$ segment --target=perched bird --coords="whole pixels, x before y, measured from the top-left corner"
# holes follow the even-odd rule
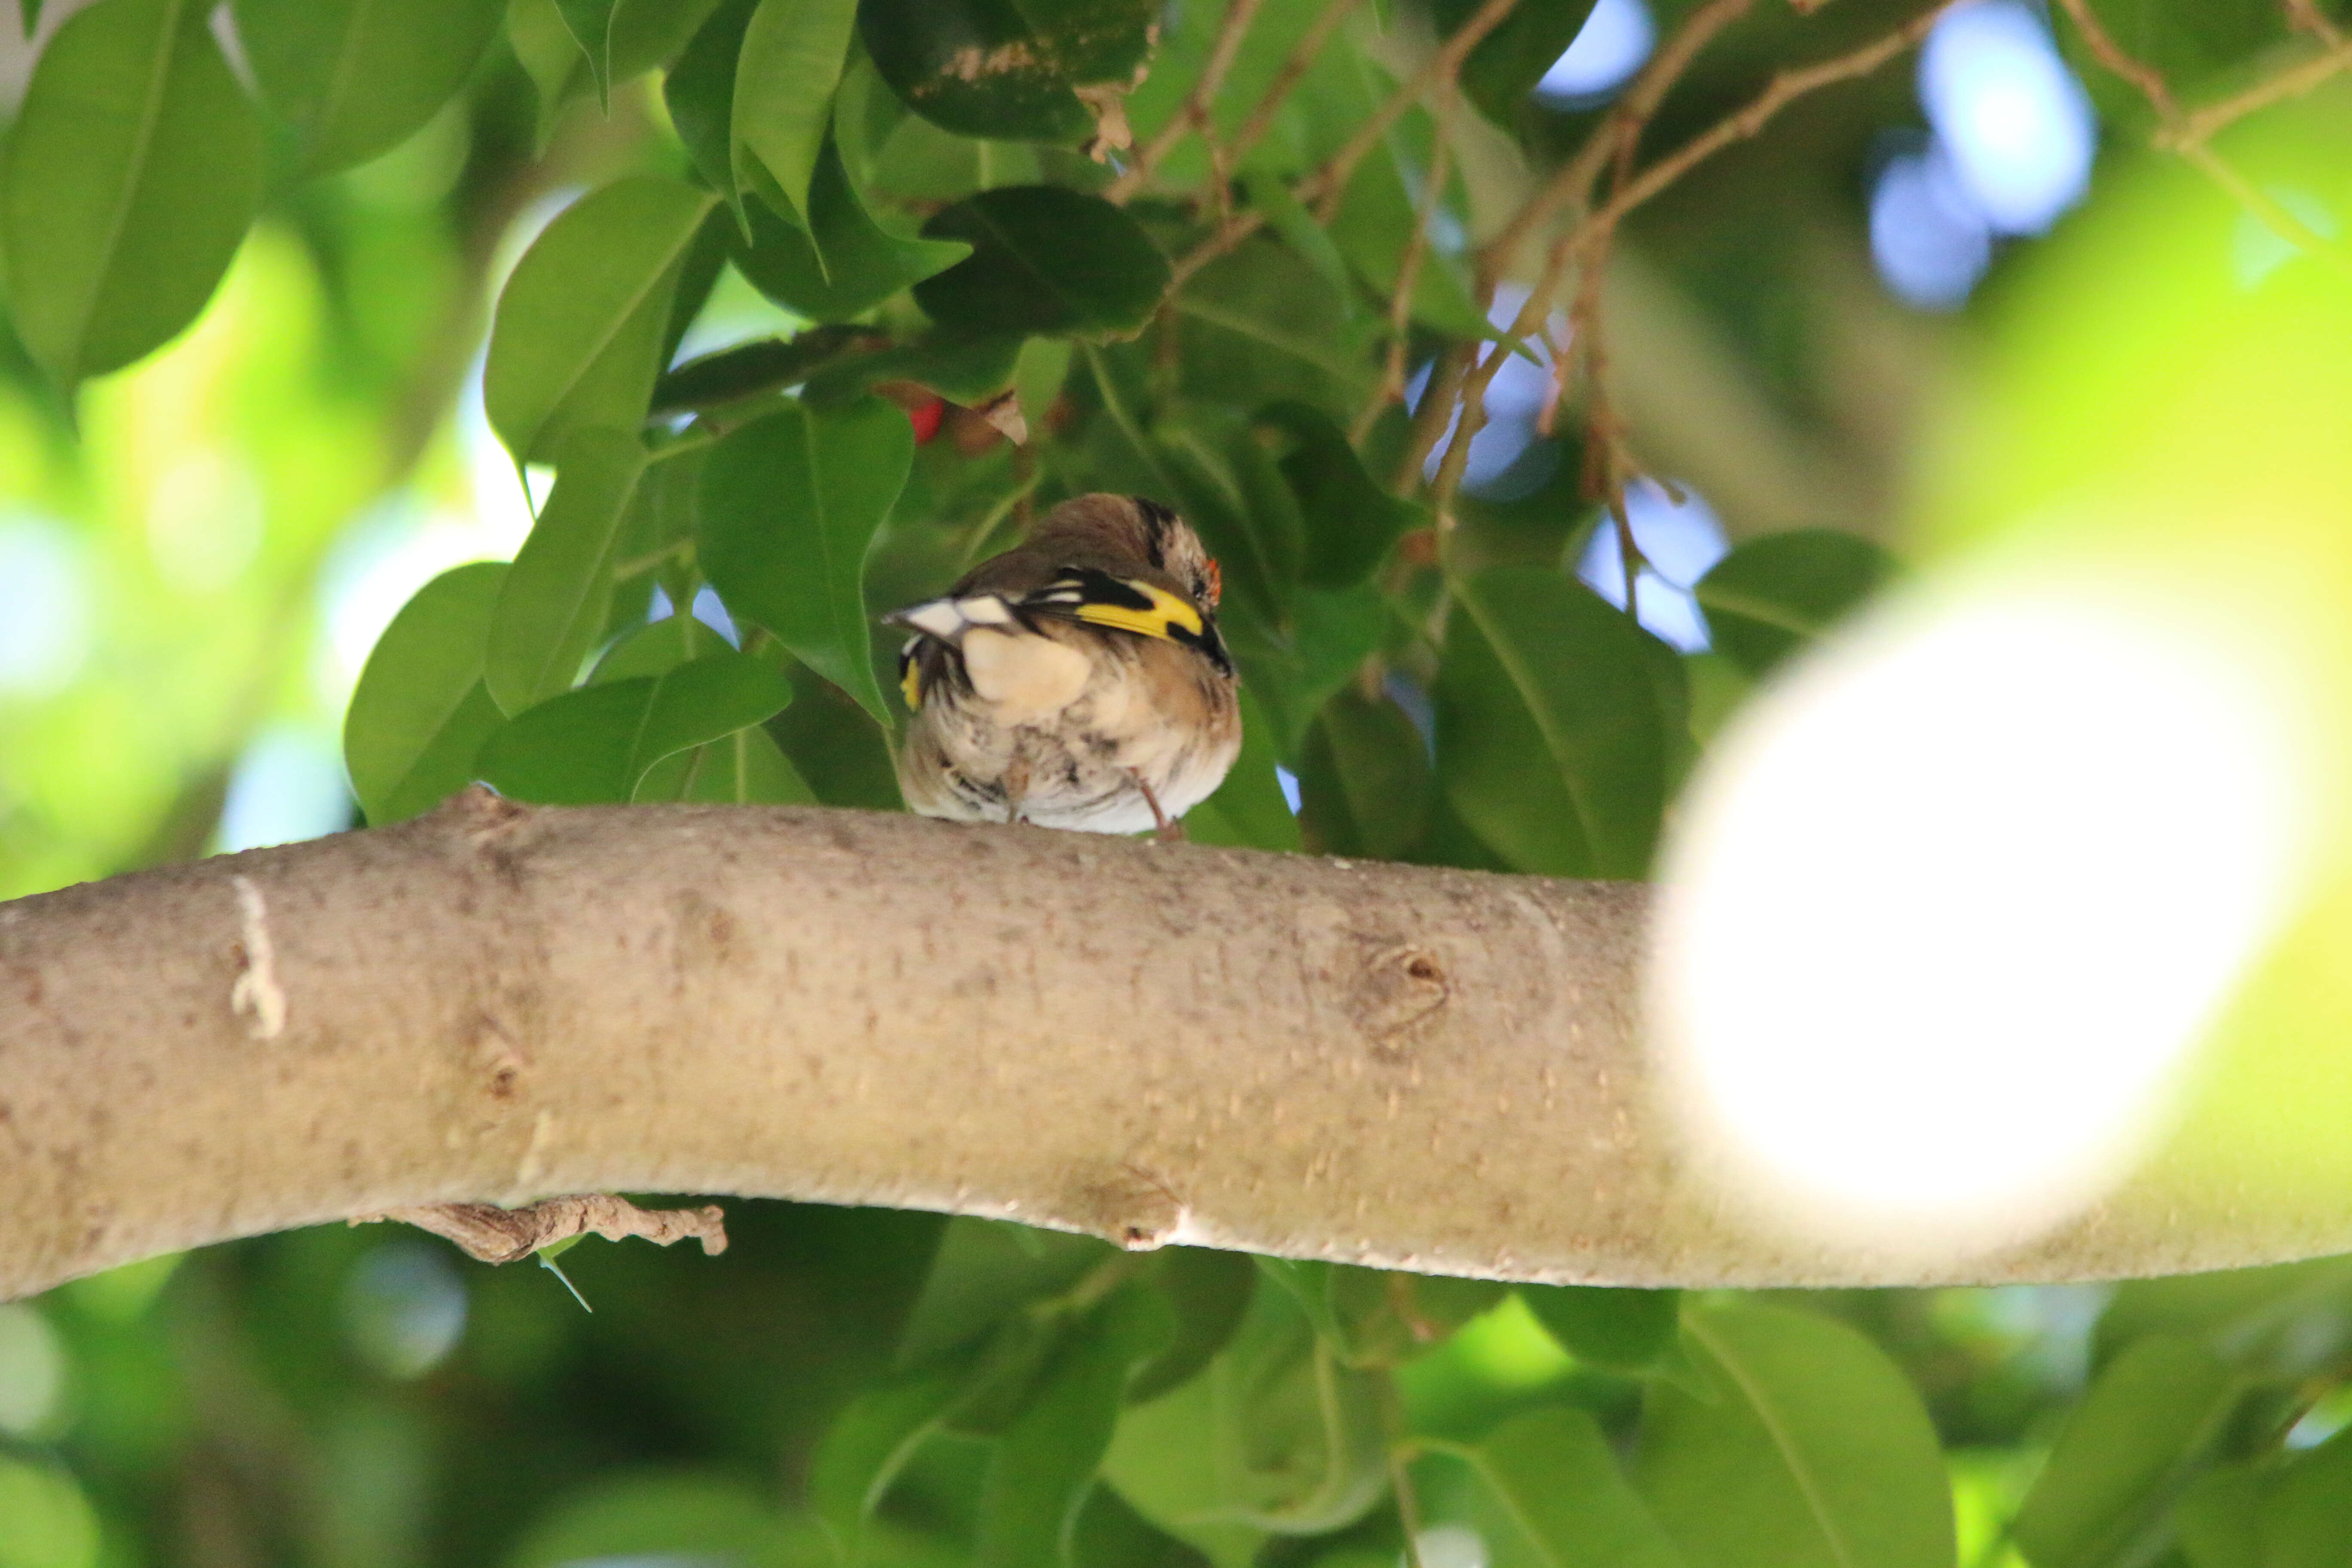
[[[912,633],[898,657],[900,687],[913,717],[898,763],[907,803],[921,815],[961,820],[1011,821],[1116,834],[1157,828],[1162,837],[1181,837],[1174,823],[1220,784],[1234,761],[1242,740],[1235,671],[1216,626],[1220,574],[1192,530],[1168,508],[1145,499],[1097,492],[1067,500],[1045,516],[1024,543],[975,567],[946,595],[883,617]]]

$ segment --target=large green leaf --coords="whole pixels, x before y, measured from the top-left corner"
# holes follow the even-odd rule
[[[497,32],[506,6],[498,0],[232,0],[238,34],[257,86],[270,107],[298,128],[309,170],[320,174],[351,167],[391,148],[420,128],[463,86]]]
[[[504,563],[478,563],[447,571],[416,592],[380,637],[354,689],[343,728],[344,757],[354,792],[371,826],[382,826],[420,814],[472,781],[475,753],[504,720],[483,682],[484,652],[500,585],[509,569]]]
[[[737,76],[743,40],[761,0],[722,0],[693,36],[663,81],[664,100],[673,126],[698,174],[736,210],[740,226],[747,225],[735,168],[734,105]]]
[[[680,268],[715,198],[674,180],[642,174],[626,178],[582,198],[551,221],[517,265],[499,300],[484,374],[484,398],[490,423],[519,461],[547,459],[572,428],[599,425],[634,430],[646,416]]]
[[[1399,858],[1421,838],[1426,825],[1433,787],[1428,752],[1423,734],[1397,704],[1385,697],[1369,698],[1345,687],[1325,703],[1309,728],[1305,742],[1300,781],[1302,821],[1321,853],[1383,859]]]
[[[960,1366],[903,1373],[862,1389],[831,1422],[811,1461],[806,1487],[807,1501],[826,1530],[841,1563],[853,1565],[863,1561],[868,1522],[877,1506],[925,1436],[929,1436],[966,1392],[966,1368]]]
[[[502,710],[512,716],[571,688],[604,628],[614,587],[614,556],[646,470],[646,452],[632,435],[598,426],[574,430],[561,447],[557,481],[503,584],[490,629],[484,674],[489,691]]]
[[[1160,7],[1150,0],[864,0],[859,8],[860,33],[882,77],[907,105],[937,125],[966,136],[1068,143],[1085,140],[1093,131],[1094,120],[1074,89],[1084,85],[1129,83],[1147,58]]]
[[[741,38],[730,112],[738,187],[749,184],[742,171],[746,160],[756,159],[793,211],[805,226],[814,224],[811,184],[828,138],[833,100],[855,32],[857,0],[762,0]]]
[[[916,300],[936,321],[976,332],[1029,332],[1102,338],[1132,335],[1148,322],[1170,285],[1171,266],[1136,220],[1106,200],[1055,186],[1025,185],[986,191],[934,215],[922,232],[930,238],[965,241],[973,247],[971,257],[916,287]]]
[[[1916,1392],[1878,1347],[1846,1325],[1787,1308],[1743,1301],[1685,1314],[1685,1338],[1717,1397],[1711,1404],[1668,1382],[1651,1383],[1635,1460],[1635,1485],[1692,1568],[1950,1568],[1955,1552],[1952,1500],[1943,1456]]]
[[[1497,1563],[1539,1568],[1679,1568],[1683,1559],[1621,1470],[1615,1455],[1590,1415],[1580,1410],[1544,1407],[1508,1419],[1464,1454],[1482,1494],[1475,1513],[1485,1533],[1491,1531]]]
[[[606,1471],[593,1486],[534,1514],[518,1539],[499,1560],[503,1568],[563,1568],[588,1562],[727,1563],[730,1568],[803,1568],[823,1548],[807,1521],[781,1513],[754,1483],[695,1472],[628,1473]]]
[[[1402,532],[1426,520],[1423,509],[1392,495],[1369,473],[1343,432],[1321,410],[1297,402],[1277,402],[1260,410],[1255,419],[1260,430],[1276,436],[1283,449],[1277,464],[1283,478],[1296,496],[1304,527],[1306,547],[1300,580],[1315,587],[1345,588],[1368,579]]]
[[[857,317],[904,288],[929,278],[970,257],[972,247],[961,242],[900,236],[882,227],[866,209],[851,184],[835,143],[825,141],[807,192],[807,231],[782,219],[763,200],[745,203],[750,239],[734,251],[737,269],[760,290],[797,314],[819,322],[840,322]]]
[[[1666,784],[1667,729],[1650,647],[1664,649],[1624,616],[1558,572],[1500,566],[1459,582],[1437,689],[1437,776],[1452,805],[1486,842],[1519,870],[1556,876],[1637,878],[1643,874],[1660,826]]]
[[[719,740],[774,715],[793,699],[791,686],[771,662],[751,655],[729,652],[690,660],[660,676],[634,678],[568,691],[519,715],[489,737],[476,763],[480,775],[505,795],[531,801],[572,805],[627,802],[646,771],[665,756]]]
[[[1080,1509],[1109,1444],[1132,1368],[1163,1350],[1173,1331],[1172,1319],[1164,1299],[1139,1282],[1123,1286],[1086,1314],[1062,1341],[1021,1412],[1001,1433],[981,1494],[973,1560],[976,1568],[1034,1568],[1070,1560],[1067,1545]]]
[[[1716,647],[1752,676],[1759,675],[1853,609],[1894,573],[1894,562],[1882,548],[1849,532],[1822,529],[1783,531],[1746,542],[1727,554],[1700,579],[1695,589]]]
[[[705,463],[700,489],[699,558],[702,568],[731,610],[765,626],[803,662],[848,693],[880,724],[889,721],[873,667],[871,625],[864,599],[864,567],[877,532],[907,480],[913,456],[913,432],[904,413],[881,399],[868,398],[837,408],[819,410],[793,405],[741,427],[723,438]]]
[[[43,369],[65,386],[137,360],[181,331],[197,315],[229,264],[261,198],[263,132],[205,24],[208,8],[187,0],[103,0],[67,20],[39,56],[8,142],[0,194],[0,240],[5,240],[10,312],[16,333]]]
[[[2241,1391],[2230,1370],[2206,1344],[2179,1335],[2158,1333],[2136,1341],[2105,1368],[2070,1419],[2016,1518],[2015,1538],[2036,1568],[2084,1568],[2111,1562],[2143,1543],[2189,1469],[2214,1443]]]
[[[1521,1298],[1552,1337],[1578,1361],[1611,1371],[1636,1373],[1653,1369],[1675,1349],[1680,1323],[1680,1293],[1675,1290],[1525,1285],[1518,1288]]]

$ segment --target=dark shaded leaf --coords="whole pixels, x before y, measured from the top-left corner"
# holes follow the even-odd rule
[[[868,1520],[916,1448],[965,1394],[966,1367],[904,1373],[862,1389],[830,1425],[811,1463],[806,1489],[807,1503],[824,1525],[841,1563],[854,1564],[863,1561]]]
[[[1790,1309],[1745,1301],[1686,1313],[1686,1336],[1700,1368],[1721,1396],[1712,1405],[1664,1380],[1650,1383],[1634,1465],[1636,1488],[1692,1568],[1748,1568],[1764,1562],[1788,1568],[1950,1568],[1955,1551],[1951,1493],[1943,1457],[1917,1394],[1880,1350],[1849,1326]]]
[[[444,573],[415,593],[380,637],[355,687],[343,728],[343,754],[354,792],[371,826],[382,826],[418,815],[471,783],[476,752],[504,720],[482,681],[484,654],[499,585],[509,568],[504,563],[476,563]]]
[[[2195,1462],[2210,1448],[2240,1391],[2229,1369],[2206,1345],[2184,1337],[2158,1332],[2135,1342],[2105,1367],[2067,1424],[2016,1518],[2015,1539],[2037,1568],[2084,1568],[2115,1560],[2158,1526],[2158,1514]]]
[[[741,43],[761,0],[721,0],[689,40],[663,83],[664,101],[674,128],[702,181],[722,196],[736,212],[739,227],[749,228],[734,165],[734,97]]]
[[[1286,447],[1277,459],[1280,471],[1297,499],[1305,531],[1305,554],[1299,580],[1312,586],[1336,588],[1351,587],[1370,577],[1402,534],[1426,521],[1424,509],[1392,495],[1368,472],[1343,432],[1320,410],[1297,402],[1280,402],[1262,408],[1255,417],[1258,428],[1278,433]]]
[[[1159,7],[1145,0],[863,0],[858,12],[861,36],[883,79],[910,109],[945,129],[965,136],[1076,143],[1090,137],[1095,121],[1073,89],[1084,85],[1130,81],[1147,56]]]
[[[936,321],[978,333],[1029,332],[1102,338],[1133,334],[1147,323],[1171,283],[1170,264],[1134,219],[1105,200],[1054,186],[1032,185],[989,190],[934,215],[922,232],[933,239],[967,241],[973,248],[968,258],[916,286],[916,300]]]
[[[1175,1308],[1175,1334],[1170,1345],[1136,1369],[1126,1394],[1130,1402],[1145,1401],[1181,1384],[1199,1372],[1228,1342],[1242,1322],[1259,1276],[1248,1254],[1176,1246],[1161,1251],[1152,1279]]]
[[[921,342],[898,345],[842,361],[811,378],[805,395],[812,403],[831,403],[854,398],[888,381],[912,382],[965,407],[979,407],[1012,388],[1024,340],[1017,337],[959,338],[937,335]]]
[[[1400,707],[1386,697],[1369,699],[1345,686],[1324,704],[1309,729],[1303,748],[1301,822],[1319,853],[1388,860],[1399,858],[1423,836],[1433,789],[1428,751],[1423,736]]]
[[[1437,688],[1437,776],[1452,805],[1486,842],[1519,870],[1558,876],[1638,878],[1645,871],[1666,798],[1667,742],[1650,637],[1628,617],[1559,574],[1535,568],[1493,568],[1455,584],[1456,604]]]
[[[663,177],[634,175],[583,197],[553,219],[518,263],[498,302],[484,374],[484,399],[489,421],[519,461],[545,459],[573,427],[598,425],[634,430],[646,416],[680,268],[715,201],[710,195]]]
[[[769,339],[744,343],[690,360],[664,374],[657,381],[650,403],[654,415],[721,407],[753,397],[787,391],[823,368],[879,340],[860,329],[833,326],[808,329],[787,340]]]
[[[1642,1373],[1654,1368],[1676,1348],[1680,1320],[1680,1292],[1674,1290],[1522,1285],[1517,1289],[1532,1312],[1562,1348],[1584,1363],[1619,1373]]]
[[[299,129],[310,172],[328,173],[355,165],[393,147],[419,129],[463,86],[497,32],[505,8],[499,0],[423,0],[394,6],[373,0],[233,0],[237,35],[267,104]]]
[[[942,1226],[933,1262],[906,1324],[897,1358],[900,1367],[914,1367],[972,1344],[1029,1302],[1065,1292],[1085,1275],[1118,1254],[1099,1238],[1028,1229],[1005,1222],[957,1216]]]
[[[584,426],[563,441],[556,483],[503,583],[490,628],[483,678],[502,711],[514,716],[571,688],[604,626],[614,586],[614,558],[646,469],[646,453],[634,437],[619,431]]]
[[[762,721],[791,702],[792,688],[772,664],[752,655],[729,652],[695,659],[657,677],[635,678],[567,691],[514,718],[488,740],[476,764],[480,775],[508,796],[550,804],[576,805],[627,802],[646,772],[662,758]]]
[[[792,405],[743,426],[721,439],[705,462],[699,493],[699,562],[731,611],[765,626],[801,661],[855,698],[879,724],[889,721],[873,668],[870,621],[863,597],[864,565],[877,532],[906,482],[913,454],[913,432],[903,411],[870,397],[837,409],[816,410]]]
[[[63,387],[131,363],[171,338],[195,318],[226,269],[261,199],[263,132],[205,24],[208,8],[187,0],[104,0],[68,19],[40,53],[8,142],[0,186],[0,217],[13,325],[32,357]]]
[[[826,142],[808,192],[809,229],[805,232],[778,216],[765,201],[747,202],[751,244],[737,247],[736,265],[748,281],[782,305],[814,321],[842,321],[859,315],[909,285],[921,283],[971,256],[971,247],[956,242],[897,236],[877,225],[852,187],[835,145]]]
[[[1752,676],[1759,675],[1858,605],[1895,573],[1895,561],[1881,548],[1852,533],[1825,529],[1790,531],[1748,541],[1728,553],[1700,579],[1695,589],[1716,647]]]
[[[1474,47],[1461,68],[1460,82],[1466,94],[1488,119],[1507,130],[1514,128],[1538,81],[1569,47],[1593,9],[1595,0],[1521,0],[1509,16]],[[1437,0],[1432,8],[1442,35],[1451,36],[1479,9],[1478,0]]]
[[[1211,1568],[1209,1559],[1193,1547],[1159,1530],[1130,1508],[1112,1487],[1098,1483],[1091,1487],[1070,1530],[1066,1561],[1084,1568]]]

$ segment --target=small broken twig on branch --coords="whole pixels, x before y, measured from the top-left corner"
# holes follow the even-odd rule
[[[681,1239],[698,1239],[707,1257],[724,1252],[728,1244],[721,1209],[717,1205],[651,1211],[609,1193],[556,1196],[513,1209],[483,1203],[438,1204],[399,1208],[354,1217],[352,1224],[390,1221],[410,1225],[447,1239],[477,1259],[496,1265],[517,1261],[551,1245],[592,1232],[614,1242],[635,1236],[666,1247]]]

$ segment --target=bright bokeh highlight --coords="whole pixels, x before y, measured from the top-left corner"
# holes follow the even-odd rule
[[[1539,80],[1534,93],[1538,101],[1549,107],[1571,109],[1587,106],[1623,84],[1647,59],[1655,44],[1655,26],[1643,0],[1599,0],[1570,46]]]
[[[1711,646],[1706,624],[1693,591],[1694,585],[1728,550],[1722,523],[1703,498],[1685,486],[1679,501],[1662,485],[1644,477],[1627,487],[1624,499],[1629,526],[1643,563],[1635,579],[1637,620],[1649,631],[1683,652],[1701,652]],[[1615,606],[1623,607],[1626,591],[1621,542],[1612,521],[1604,514],[1593,530],[1576,568],[1580,579]]]
[[[2165,1128],[2189,1056],[2252,963],[2297,908],[2315,835],[2311,717],[2255,626],[2198,609],[2191,587],[2129,593],[2086,579],[1988,584],[1900,605],[1807,663],[1726,731],[1685,802],[1667,860],[1651,1004],[1676,1106],[1696,1159],[1732,1200],[1793,1233],[1874,1256],[1952,1258],[2021,1240],[2096,1198]]]

